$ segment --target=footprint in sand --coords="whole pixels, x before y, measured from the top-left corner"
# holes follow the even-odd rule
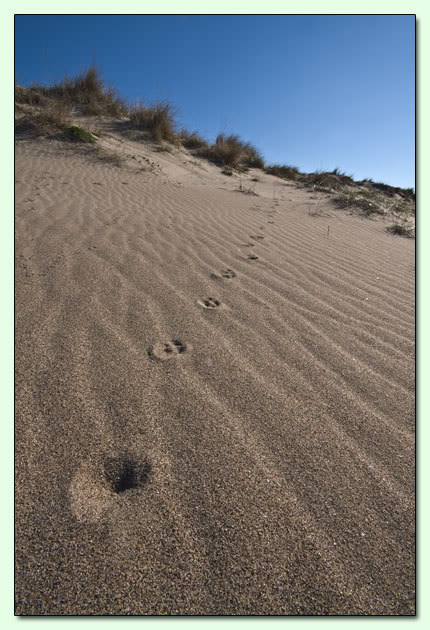
[[[149,480],[151,472],[151,465],[146,461],[140,458],[136,458],[128,453],[118,455],[105,457],[97,455],[81,463],[71,482],[70,489],[70,503],[72,511],[78,521],[94,523],[108,519],[117,500],[116,495],[123,494],[131,499],[135,494],[126,491],[139,490],[145,486]]]
[[[260,235],[250,235],[250,238],[257,239],[264,239],[264,236]]]
[[[177,339],[173,339],[172,341],[163,343],[156,343],[153,347],[148,350],[148,355],[150,359],[159,360],[167,360],[175,357],[180,354],[184,353],[191,348],[190,347],[189,344],[184,344],[181,340]]]
[[[147,461],[139,462],[128,454],[124,454],[119,457],[112,457],[105,459],[104,466],[104,476],[110,488],[115,494],[119,494],[129,490],[140,488],[147,484],[151,470],[151,466]]]
[[[217,308],[221,306],[221,302],[215,298],[211,297],[207,297],[202,300],[198,300],[198,304],[204,308],[209,309],[213,309]]]
[[[252,255],[250,256],[248,256],[247,259],[252,261],[257,260],[258,260],[258,256]]]
[[[236,277],[236,273],[232,270],[230,269],[226,269],[221,271],[221,275],[219,275],[215,273],[211,273],[209,277],[210,277],[211,280],[222,281],[223,278],[230,279]]]

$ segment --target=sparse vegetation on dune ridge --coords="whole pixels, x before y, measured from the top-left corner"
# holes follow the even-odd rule
[[[347,175],[336,168],[332,171],[301,172],[296,166],[275,164],[265,165],[263,156],[251,143],[243,141],[238,135],[220,133],[212,145],[196,131],[190,132],[185,129],[179,131],[174,110],[168,102],[161,102],[148,106],[140,103],[130,107],[112,87],[106,87],[97,68],[92,66],[74,78],[66,78],[50,87],[35,85],[29,87],[15,86],[16,129],[27,131],[34,135],[53,136],[65,140],[95,144],[95,138],[89,131],[72,125],[73,116],[92,117],[108,117],[116,119],[121,132],[138,140],[155,142],[163,150],[182,146],[194,155],[208,160],[221,167],[224,174],[242,173],[252,168],[262,169],[268,174],[314,190],[331,194],[338,207],[357,210],[366,216],[384,215],[394,217],[401,217],[400,224],[397,220],[390,229],[392,233],[410,236],[414,235],[414,226],[406,221],[415,214],[415,191],[411,188],[394,187],[368,178],[357,182],[351,175]]]
[[[62,81],[49,87],[34,85],[28,88],[16,87],[15,94],[15,103],[33,105],[44,108],[55,103],[60,103],[71,111],[75,108],[79,109],[81,114],[86,115],[121,117],[127,114],[127,108],[124,101],[118,96],[113,87],[106,88],[98,70],[93,65],[75,78],[66,78]]]
[[[264,161],[261,155],[255,147],[249,143],[242,141],[238,135],[227,135],[220,133],[217,137],[214,144],[201,149],[199,154],[218,165],[224,167],[229,167],[241,170],[245,167],[250,168],[264,168]]]
[[[130,127],[147,132],[152,140],[159,142],[165,141],[174,144],[178,144],[178,135],[176,129],[176,124],[171,105],[165,102],[161,102],[147,108],[142,104],[137,105],[129,109],[129,121]]]
[[[266,166],[264,170],[267,173],[273,175],[280,178],[296,181],[299,177],[300,173],[298,168],[294,166],[284,165],[278,165],[274,164],[276,165]]]
[[[185,148],[190,149],[198,149],[206,148],[210,145],[204,138],[199,135],[197,131],[194,131],[190,134],[186,129],[182,129],[179,135],[179,139],[181,143]]]
[[[332,195],[333,201],[337,207],[357,212],[366,217],[387,216],[395,219],[395,223],[389,229],[392,233],[411,237],[415,237],[415,191],[411,188],[404,189],[366,179],[359,181],[355,181],[352,176],[344,174],[337,168],[330,172],[317,171],[312,173],[301,173],[297,167],[285,165],[265,166],[265,172],[286,180],[294,181],[297,186],[309,187],[316,191]]]

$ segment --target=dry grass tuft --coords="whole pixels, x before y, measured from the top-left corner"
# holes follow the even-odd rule
[[[255,147],[249,143],[244,142],[236,135],[226,135],[222,133],[217,136],[215,144],[209,146],[201,151],[201,155],[211,161],[221,166],[242,170],[249,167],[264,168],[264,161],[261,155]]]
[[[265,167],[265,172],[280,178],[294,181],[298,179],[299,174],[299,170],[297,167],[288,165],[281,165],[276,164]]]
[[[178,138],[176,131],[176,124],[173,113],[172,106],[168,103],[162,102],[146,108],[143,104],[137,105],[129,110],[130,124],[132,128],[147,132],[149,137],[153,140],[160,143],[164,140],[173,144],[177,144]]]
[[[391,233],[395,235],[403,236],[409,238],[415,238],[415,231],[413,226],[409,224],[407,217],[400,218],[396,218],[393,224],[387,227],[386,230]]]
[[[184,129],[182,129],[179,135],[179,141],[185,148],[190,149],[197,149],[206,148],[209,146],[207,141],[199,135],[197,131],[194,131],[191,133]]]
[[[16,86],[15,91],[15,103],[24,104],[45,108],[52,106],[54,103],[72,109],[77,109],[83,115],[95,115],[100,116],[104,115],[116,117],[124,116],[127,112],[125,104],[113,88],[105,88],[104,83],[101,78],[99,72],[93,65],[75,78],[66,78],[50,87],[35,85],[28,88]]]
[[[338,191],[348,185],[354,185],[354,181],[352,177],[338,172],[338,168],[331,172],[321,172],[317,171],[313,173],[300,174],[299,181],[309,186],[312,186],[319,190]]]
[[[242,182],[242,180],[241,179],[239,185],[237,189],[237,191],[247,195],[258,196],[260,196],[255,191],[255,189],[256,183],[252,184],[249,186],[244,186]]]
[[[98,70],[95,66],[90,66],[90,68],[74,78],[65,78],[62,82],[54,84],[53,87],[39,89],[43,96],[65,103],[70,107],[77,107],[82,114],[100,116],[104,115],[116,117],[120,117],[126,115],[127,109],[123,100],[119,97],[114,89],[110,87],[106,88]]]
[[[32,117],[31,122],[33,123],[36,134],[41,135],[55,135],[63,131],[66,127],[68,123],[70,114],[70,110],[64,103],[52,101],[43,107]]]

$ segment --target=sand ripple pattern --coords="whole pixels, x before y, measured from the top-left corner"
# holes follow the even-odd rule
[[[328,224],[306,213],[306,192],[284,187],[280,193],[252,198],[223,188],[210,168],[186,178],[169,156],[168,175],[112,167],[63,150],[60,144],[19,142],[16,151],[16,589],[18,614],[215,615],[409,615],[414,614],[414,252],[411,240],[388,238],[381,224],[335,213]]]

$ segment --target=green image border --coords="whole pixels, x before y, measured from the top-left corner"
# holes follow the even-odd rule
[[[316,623],[353,624],[382,623],[412,623],[421,625],[430,620],[427,590],[430,586],[427,569],[430,560],[429,545],[426,540],[425,529],[430,511],[425,496],[425,484],[428,468],[424,450],[429,441],[426,419],[430,410],[425,386],[426,358],[430,349],[429,336],[424,325],[430,302],[425,286],[429,261],[423,242],[428,233],[428,217],[425,212],[427,193],[424,175],[426,166],[430,167],[425,149],[429,137],[427,117],[422,113],[430,111],[428,82],[429,38],[426,34],[430,10],[423,0],[411,3],[383,0],[376,2],[306,2],[287,3],[280,0],[267,0],[264,4],[251,0],[238,0],[232,5],[231,1],[201,2],[187,0],[158,3],[127,1],[120,5],[110,0],[87,3],[76,2],[62,5],[51,0],[40,3],[29,0],[25,2],[9,2],[5,0],[0,9],[0,61],[5,91],[1,100],[3,141],[0,153],[3,207],[1,212],[0,247],[2,288],[1,329],[2,349],[0,362],[1,370],[2,417],[1,430],[2,465],[4,469],[4,482],[1,489],[3,510],[0,525],[3,544],[0,575],[2,581],[0,611],[3,629],[18,623],[77,623],[81,624],[102,623],[125,623],[173,624],[224,628],[225,624],[260,626],[285,624],[301,626]],[[417,14],[417,152],[417,276],[417,454],[418,458],[417,481],[417,524],[418,528],[417,549],[417,617],[157,617],[14,617],[13,606],[14,574],[13,492],[14,448],[13,418],[14,292],[14,172],[13,81],[14,59],[14,14],[95,14],[99,13],[124,14],[191,14],[196,13],[253,14],[379,14]]]

